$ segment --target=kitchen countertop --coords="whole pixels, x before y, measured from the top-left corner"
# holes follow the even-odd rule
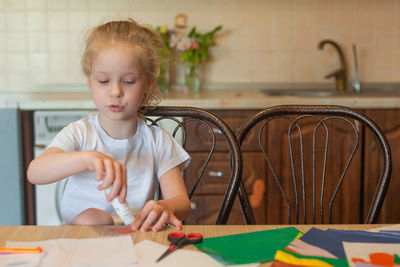
[[[292,104],[325,105],[341,105],[356,108],[400,108],[400,94],[396,96],[390,95],[358,95],[354,94],[325,96],[315,96],[305,95],[299,96],[277,95],[269,95],[259,90],[252,89],[248,90],[237,89],[233,90],[217,89],[219,90],[205,90],[201,91],[197,94],[185,94],[179,91],[174,91],[162,96],[162,99],[159,105],[175,106],[191,106],[210,109],[260,109],[276,105]],[[44,92],[22,93],[0,93],[0,108],[18,108],[22,110],[42,110],[61,109],[65,110],[82,109],[95,109],[95,107],[89,91],[83,91],[75,92]]]

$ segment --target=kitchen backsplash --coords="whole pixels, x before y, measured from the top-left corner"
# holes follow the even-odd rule
[[[400,0],[200,0],[4,0],[0,0],[0,92],[22,92],[39,91],[53,84],[73,85],[84,84],[85,80],[80,69],[80,58],[85,34],[90,27],[109,20],[131,17],[143,24],[158,25],[166,24],[173,26],[175,14],[187,13],[189,27],[196,26],[199,31],[207,31],[218,25],[223,25],[223,29],[216,37],[217,46],[212,48],[213,60],[208,64],[205,78],[208,83],[222,84],[227,83],[334,83],[324,79],[325,75],[339,67],[339,58],[333,48],[328,46],[321,50],[316,47],[321,39],[333,39],[343,48],[349,71],[349,80],[353,77],[352,43],[357,44],[360,78],[361,82],[400,82]]]

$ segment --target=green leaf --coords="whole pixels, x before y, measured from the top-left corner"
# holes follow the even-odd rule
[[[190,38],[192,38],[196,33],[196,27],[193,27],[190,32],[188,36]]]
[[[214,29],[212,32],[214,34],[218,31],[220,31],[221,30],[223,26],[221,25],[220,25],[215,28]]]

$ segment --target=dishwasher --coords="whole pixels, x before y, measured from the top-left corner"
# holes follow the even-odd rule
[[[70,123],[90,115],[90,111],[79,110],[81,111],[35,111],[33,115],[34,117],[34,157],[39,156],[47,147],[58,132]],[[59,225],[63,223],[61,215],[60,206],[63,191],[66,183],[66,179],[54,183],[43,185],[34,185],[35,195],[35,207],[36,225]]]

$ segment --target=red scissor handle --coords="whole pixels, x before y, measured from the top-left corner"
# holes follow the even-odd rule
[[[170,233],[168,236],[168,240],[170,240],[170,241],[183,238],[186,235],[182,232],[172,232],[174,233]]]
[[[191,241],[202,240],[202,235],[198,233],[191,233],[187,235],[186,234],[186,239],[190,240]]]
[[[168,240],[171,241],[171,245],[177,245],[184,246],[190,244],[201,243],[203,238],[201,234],[197,233],[190,233],[185,236],[185,234],[181,232],[173,232],[168,235]]]
[[[203,239],[202,235],[198,233],[190,233],[186,235],[182,232],[173,232],[169,234],[168,235],[168,239],[170,242],[169,248],[158,258],[156,262],[157,262],[177,249],[180,248],[184,247],[186,245],[192,244],[201,243]]]
[[[179,241],[185,237],[185,234],[182,232],[173,232],[168,235],[168,240],[171,241],[170,245],[169,246],[169,250],[174,250],[176,249],[176,245]]]

